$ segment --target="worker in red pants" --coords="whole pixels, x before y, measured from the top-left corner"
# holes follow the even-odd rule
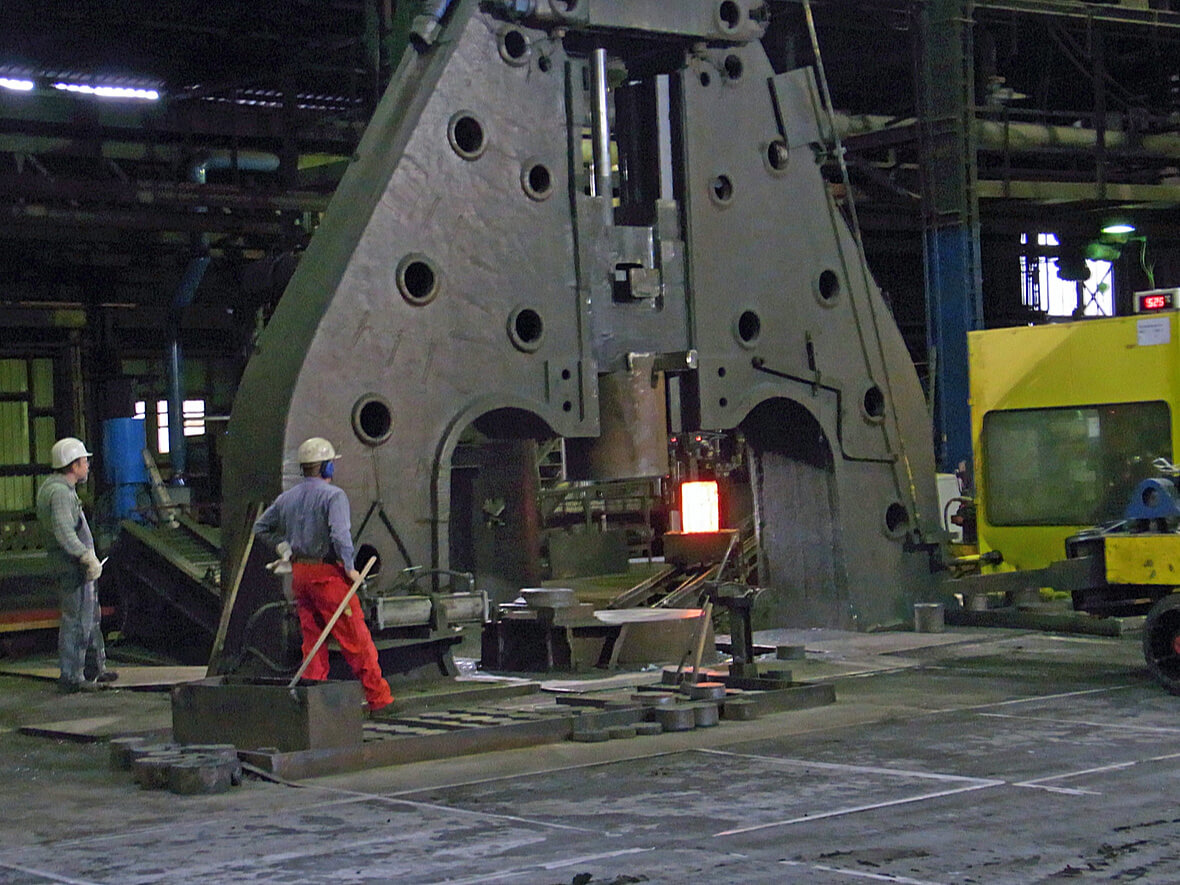
[[[291,560],[293,593],[302,630],[303,653],[306,658],[351,586],[358,579],[351,536],[350,507],[346,493],[333,484],[334,463],[338,458],[330,441],[315,436],[301,443],[298,452],[303,481],[279,495],[254,524],[253,532],[276,548],[282,558]],[[389,706],[394,701],[388,684],[382,675],[375,646],[355,594],[331,631],[350,667],[362,682],[370,713]],[[322,680],[328,677],[328,649],[323,644],[304,672],[307,679]]]

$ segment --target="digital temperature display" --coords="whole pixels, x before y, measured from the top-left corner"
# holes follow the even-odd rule
[[[1136,301],[1135,308],[1137,313],[1146,313],[1173,310],[1177,305],[1177,290],[1171,289],[1167,290],[1152,290],[1135,293]]]

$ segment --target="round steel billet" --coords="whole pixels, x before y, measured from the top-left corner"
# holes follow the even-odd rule
[[[575,590],[567,588],[525,588],[520,591],[521,596],[525,601],[527,606],[531,608],[546,607],[551,607],[555,608],[575,605],[577,601]]]
[[[663,725],[659,722],[654,721],[652,722],[642,722],[638,723],[634,726],[637,736],[653,736],[663,733]]]
[[[696,700],[719,700],[724,698],[726,693],[726,687],[724,683],[716,682],[701,682],[697,684],[687,683],[681,687],[681,691],[690,698]]]
[[[717,703],[706,702],[692,705],[696,727],[709,727],[716,726],[719,721],[719,710]]]
[[[628,726],[615,726],[608,729],[610,739],[626,739],[635,737],[637,733],[636,725]]]
[[[141,743],[129,748],[129,753],[133,762],[138,759],[151,755],[157,755],[165,753],[176,753],[180,751],[180,746],[172,743]]]
[[[661,725],[664,731],[673,732],[692,730],[696,725],[695,712],[692,706],[686,705],[680,705],[655,710],[656,721]]]
[[[152,755],[146,755],[133,761],[132,766],[133,779],[142,789],[164,789],[168,783],[168,771],[171,766],[184,760],[184,755],[173,753],[161,753]]]
[[[132,761],[132,749],[143,744],[145,739],[141,737],[122,737],[112,739],[109,743],[109,763],[112,770],[130,770]]]
[[[749,699],[739,698],[725,700],[722,706],[722,717],[728,720],[737,721],[748,721],[758,717],[757,703]]]
[[[578,730],[571,733],[570,740],[577,742],[604,742],[610,739],[611,736],[608,729],[592,729]]]
[[[232,744],[190,744],[181,746],[180,751],[187,754],[196,753],[210,758],[221,759],[228,761],[236,761],[238,757],[238,749]]]
[[[235,772],[235,763],[227,760],[196,757],[179,760],[167,769],[167,786],[174,793],[185,795],[210,794],[225,792],[233,785]]]
[[[776,647],[776,658],[779,660],[800,660],[805,659],[806,655],[805,645],[780,645]]]
[[[573,724],[574,729],[578,731],[589,730],[603,729],[602,716],[595,713],[577,715],[574,719]]]
[[[222,750],[216,750],[211,752],[188,752],[184,753],[186,761],[228,766],[232,784],[237,785],[241,783],[242,777],[242,765],[235,749],[232,753]]]
[[[913,605],[914,621],[914,631],[920,633],[941,633],[945,630],[944,613],[944,606],[940,603],[917,603]]]
[[[644,706],[651,707],[664,707],[669,706],[675,703],[675,695],[668,693],[646,692],[644,693],[636,693],[631,695],[632,700]]]

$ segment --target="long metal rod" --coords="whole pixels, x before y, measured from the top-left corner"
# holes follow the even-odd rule
[[[378,557],[372,556],[368,561],[335,611],[313,646],[304,659],[300,667],[288,684],[288,689],[292,689],[296,686],[313,659],[323,645],[335,624],[340,617],[376,562]]]
[[[604,218],[608,225],[613,221],[613,196],[610,147],[609,96],[607,74],[607,54],[605,48],[599,48],[592,51],[590,62],[592,99],[592,153],[594,169],[594,196],[602,198]]]
[[[701,613],[695,643],[692,667],[692,681],[694,685],[699,682],[699,673],[706,639],[711,621],[713,606],[712,601],[707,601]]]

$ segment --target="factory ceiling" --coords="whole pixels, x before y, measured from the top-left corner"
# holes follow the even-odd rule
[[[247,325],[273,304],[338,182],[390,72],[409,13],[391,0],[290,0],[284,3],[154,0],[90,3],[4,4],[0,21],[0,303],[9,318],[34,317],[46,306],[105,307],[141,313],[146,328],[167,305],[194,254],[214,258],[192,309],[217,314],[235,310]],[[1068,0],[983,0],[974,4],[974,119],[981,213],[985,230],[1023,230],[1050,217],[1086,225],[1111,208],[1150,213],[1180,241],[1175,206],[1180,198],[1180,15],[1163,3],[1090,4]],[[867,235],[920,232],[924,126],[918,115],[922,4],[914,2],[814,2],[821,54]],[[815,62],[801,4],[779,0],[767,45],[784,67]],[[101,87],[127,90],[121,98],[94,94]]]

